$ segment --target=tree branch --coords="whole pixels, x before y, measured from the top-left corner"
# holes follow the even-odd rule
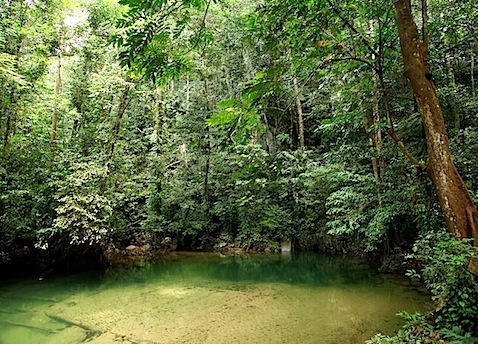
[[[358,35],[360,39],[364,45],[370,52],[372,55],[378,55],[378,54],[369,43],[365,37],[346,19],[338,9],[332,2],[331,0],[326,0],[329,5],[331,8],[338,16],[347,27],[353,32]]]
[[[368,66],[374,71],[377,73],[379,72],[379,69],[371,63],[363,59],[362,59],[355,57],[345,57],[343,58],[336,58],[328,60],[328,61],[332,62],[349,61],[354,61],[363,63]]]
[[[386,131],[397,144],[400,150],[408,159],[412,164],[418,168],[423,171],[424,171],[428,170],[425,164],[419,162],[408,150],[401,139],[399,138],[397,134],[394,130],[393,127],[391,127]]]

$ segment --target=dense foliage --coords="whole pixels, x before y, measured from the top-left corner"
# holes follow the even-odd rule
[[[55,263],[72,264],[80,254],[95,265],[102,255],[134,244],[144,251],[177,247],[196,250],[220,250],[235,249],[276,250],[284,240],[292,240],[297,249],[318,249],[338,253],[368,253],[384,258],[388,270],[404,271],[393,257],[409,254],[412,277],[422,279],[435,297],[437,308],[431,317],[437,327],[422,331],[412,323],[399,339],[374,338],[391,342],[437,334],[439,340],[477,332],[476,277],[468,268],[469,260],[476,257],[476,249],[442,233],[445,223],[433,185],[423,167],[427,162],[427,146],[417,105],[405,79],[392,2],[313,0],[308,1],[188,0],[179,1],[99,0],[0,0],[0,133],[2,140],[0,167],[0,265],[16,264],[37,257],[42,270]],[[473,198],[478,199],[477,121],[478,97],[475,83],[478,9],[474,1],[428,0],[428,25],[419,27],[428,39],[429,61],[443,110],[454,161]],[[428,328],[430,319],[409,314],[409,320]],[[414,1],[417,23],[422,2]]]

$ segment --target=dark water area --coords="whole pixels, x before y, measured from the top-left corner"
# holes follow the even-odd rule
[[[0,285],[0,344],[27,343],[285,343],[361,343],[377,332],[391,334],[401,326],[402,320],[396,316],[397,311],[427,310],[429,298],[412,289],[403,278],[378,274],[360,260],[311,254],[285,255],[278,254],[233,256],[177,254],[157,261],[114,265],[103,271],[35,279],[3,281]]]
[[[137,264],[122,264],[110,267],[103,277],[105,281],[114,280],[121,283],[133,283],[179,279],[204,279],[243,283],[278,283],[299,284],[321,286],[357,284],[381,284],[391,276],[381,275],[371,268],[362,260],[351,258],[330,256],[312,253],[303,253],[292,255],[270,254],[241,255],[233,256],[208,255],[178,255],[151,262],[141,262]]]

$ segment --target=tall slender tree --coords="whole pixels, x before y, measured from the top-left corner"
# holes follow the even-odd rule
[[[57,135],[58,123],[58,114],[60,102],[61,86],[61,79],[62,57],[62,51],[63,47],[61,33],[60,38],[59,44],[57,48],[57,64],[56,68],[55,91],[52,118],[52,127],[50,141],[50,160],[52,165],[54,162],[54,154],[56,146]]]

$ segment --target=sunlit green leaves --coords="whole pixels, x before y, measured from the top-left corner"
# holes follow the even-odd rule
[[[249,104],[237,101],[236,99],[232,99],[221,102],[217,105],[220,109],[224,109],[218,113],[213,115],[206,120],[207,125],[217,127],[221,130],[226,132],[230,132],[233,137],[241,143],[245,143],[252,138],[254,131],[256,134],[262,130],[259,113]],[[247,101],[247,97],[243,97],[243,99]]]
[[[22,85],[26,84],[26,82],[21,74],[19,74],[15,65],[16,64],[15,60],[16,60],[15,56],[5,53],[0,53],[0,78],[6,81],[10,81]]]
[[[129,9],[125,17],[120,23],[116,42],[120,50],[119,57],[123,64],[134,70],[162,84],[169,79],[175,79],[188,69],[188,54],[195,49],[199,49],[212,42],[213,38],[212,34],[207,31],[205,22],[211,1],[199,0],[167,1],[168,0],[149,1],[123,0],[120,4],[127,5]]]

